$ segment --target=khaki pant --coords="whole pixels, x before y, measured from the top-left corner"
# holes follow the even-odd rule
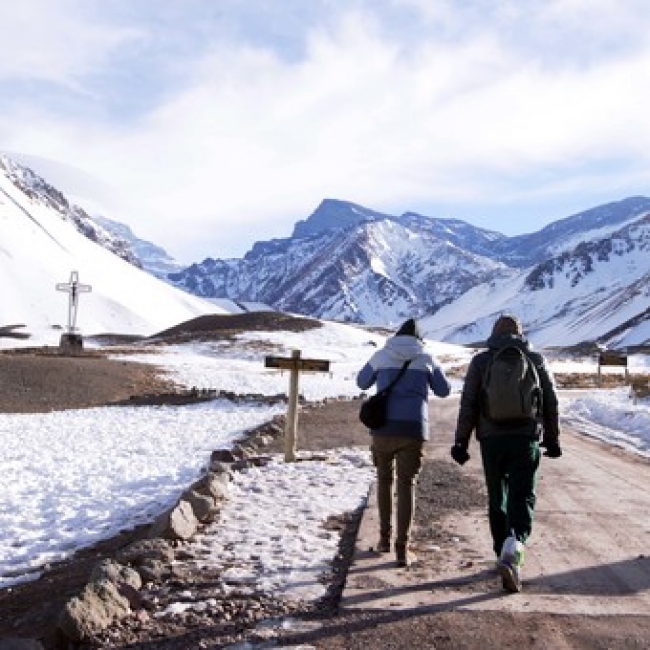
[[[396,488],[397,504],[397,525],[395,541],[396,545],[404,545],[408,543],[413,518],[416,480],[421,468],[424,441],[406,437],[373,435],[371,450],[373,461],[377,471],[377,500],[380,524],[380,536],[389,540],[392,529],[393,478],[395,465],[397,472]]]

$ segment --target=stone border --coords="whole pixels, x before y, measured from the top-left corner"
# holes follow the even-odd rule
[[[278,415],[268,422],[247,432],[230,448],[220,448],[212,452],[209,464],[197,481],[183,492],[174,506],[157,517],[150,526],[147,538],[132,543],[115,554],[115,559],[104,559],[93,568],[88,582],[79,594],[66,602],[57,620],[57,632],[68,642],[81,642],[90,640],[113,624],[132,614],[143,610],[143,598],[139,593],[144,583],[151,582],[162,582],[171,576],[170,565],[176,556],[175,546],[192,539],[204,526],[217,520],[224,502],[228,497],[232,473],[249,467],[267,464],[272,457],[258,455],[259,450],[284,433],[285,416]]]

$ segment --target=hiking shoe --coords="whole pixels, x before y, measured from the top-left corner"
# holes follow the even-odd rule
[[[408,549],[406,545],[396,544],[395,546],[397,565],[399,567],[408,567],[413,563],[417,561],[417,557],[413,552]]]
[[[520,574],[524,559],[524,545],[516,537],[514,530],[512,530],[510,536],[503,542],[501,553],[497,562],[497,569],[502,579],[503,588],[511,593],[515,593],[521,591],[522,586]]]
[[[498,559],[498,562],[503,562],[519,568],[524,564],[524,544],[517,539],[513,530],[510,536],[506,538],[502,546],[501,552]]]
[[[519,567],[503,560],[499,560],[497,567],[502,580],[503,589],[511,593],[517,593],[521,591],[522,585],[520,571]]]

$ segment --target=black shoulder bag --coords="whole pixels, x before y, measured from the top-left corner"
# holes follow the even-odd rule
[[[359,418],[364,425],[370,429],[377,429],[383,426],[386,421],[386,414],[388,399],[391,390],[404,374],[411,360],[407,360],[403,365],[397,375],[390,384],[380,391],[365,400],[360,407]]]

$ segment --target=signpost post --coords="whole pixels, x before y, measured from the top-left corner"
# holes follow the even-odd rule
[[[73,351],[82,347],[82,340],[81,335],[77,333],[76,321],[77,317],[79,294],[91,291],[91,286],[79,282],[79,275],[77,271],[71,271],[69,283],[56,283],[56,290],[65,292],[69,294],[67,331],[61,336],[60,343],[61,350],[71,350]]]
[[[291,357],[266,356],[265,361],[265,367],[290,371],[290,377],[288,399],[288,409],[285,430],[285,462],[296,461],[296,438],[298,418],[298,397],[299,375],[300,371],[329,372],[330,361],[326,360],[301,358],[301,350],[293,350]]]

